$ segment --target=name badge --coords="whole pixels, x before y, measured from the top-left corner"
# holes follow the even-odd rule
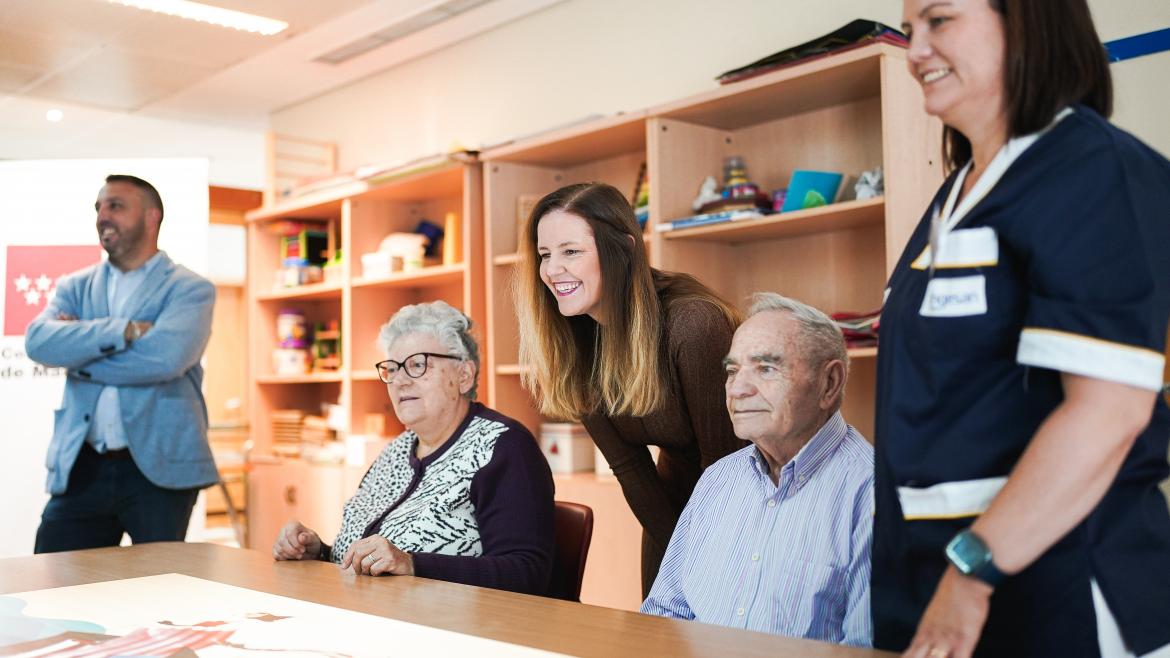
[[[983,275],[949,278],[935,278],[929,281],[919,314],[927,317],[959,317],[985,314],[987,310],[985,279]]]
[[[998,241],[995,230],[988,226],[968,229],[960,229],[943,233],[939,238],[937,259],[934,263],[935,269],[987,267],[998,265]],[[913,269],[924,270],[929,268],[932,263],[932,256],[928,245],[911,265]]]

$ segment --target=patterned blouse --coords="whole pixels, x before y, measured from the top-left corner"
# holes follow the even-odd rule
[[[421,460],[414,455],[419,439],[413,431],[405,431],[385,448],[366,473],[356,493],[344,506],[342,525],[333,548],[322,551],[324,557],[338,563],[353,541],[379,533],[401,550],[412,554],[416,576],[541,595],[548,592],[553,557],[554,531],[553,484],[549,467],[533,437],[519,422],[474,402],[465,419],[445,443]]]

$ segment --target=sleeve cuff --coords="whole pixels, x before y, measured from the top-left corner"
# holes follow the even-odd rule
[[[410,553],[412,561],[415,576],[426,577],[431,577],[434,571],[434,561],[428,558],[432,558],[432,554],[417,552]]]
[[[1022,365],[1045,368],[1125,384],[1147,390],[1162,391],[1165,357],[1154,350],[1056,330],[1040,328],[1026,328],[1021,332],[1016,361]]]

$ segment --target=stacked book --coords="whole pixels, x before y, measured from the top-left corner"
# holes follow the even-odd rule
[[[328,427],[326,418],[322,416],[310,415],[305,415],[303,421],[300,432],[300,439],[302,443],[317,445],[321,445],[325,443],[336,439],[336,435],[334,430]]]
[[[741,208],[697,215],[666,222],[661,222],[656,225],[656,231],[661,232],[679,230],[693,227],[730,222],[759,219],[766,215],[755,208]]]
[[[879,310],[866,313],[844,312],[835,313],[831,316],[841,330],[848,348],[855,348],[868,347],[877,345],[880,320],[880,308]]]
[[[273,427],[273,445],[272,449],[275,454],[286,457],[296,457],[300,455],[303,423],[306,414],[302,411],[297,409],[279,409],[273,411],[271,415]]]
[[[542,451],[549,462],[551,471],[560,474],[594,470],[594,448],[592,440],[583,425],[575,423],[550,423],[541,423],[540,440]]]

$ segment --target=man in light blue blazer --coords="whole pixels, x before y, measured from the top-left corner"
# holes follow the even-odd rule
[[[95,201],[97,233],[109,260],[60,279],[54,298],[26,330],[26,352],[35,362],[67,369],[67,382],[46,459],[48,492],[52,495],[43,512],[34,549],[38,553],[117,545],[125,531],[135,543],[183,539],[198,491],[219,479],[207,439],[207,412],[201,389],[203,374],[200,361],[210,335],[215,289],[210,282],[173,261],[156,246],[164,209],[159,194],[151,184],[134,176],[110,175]]]

